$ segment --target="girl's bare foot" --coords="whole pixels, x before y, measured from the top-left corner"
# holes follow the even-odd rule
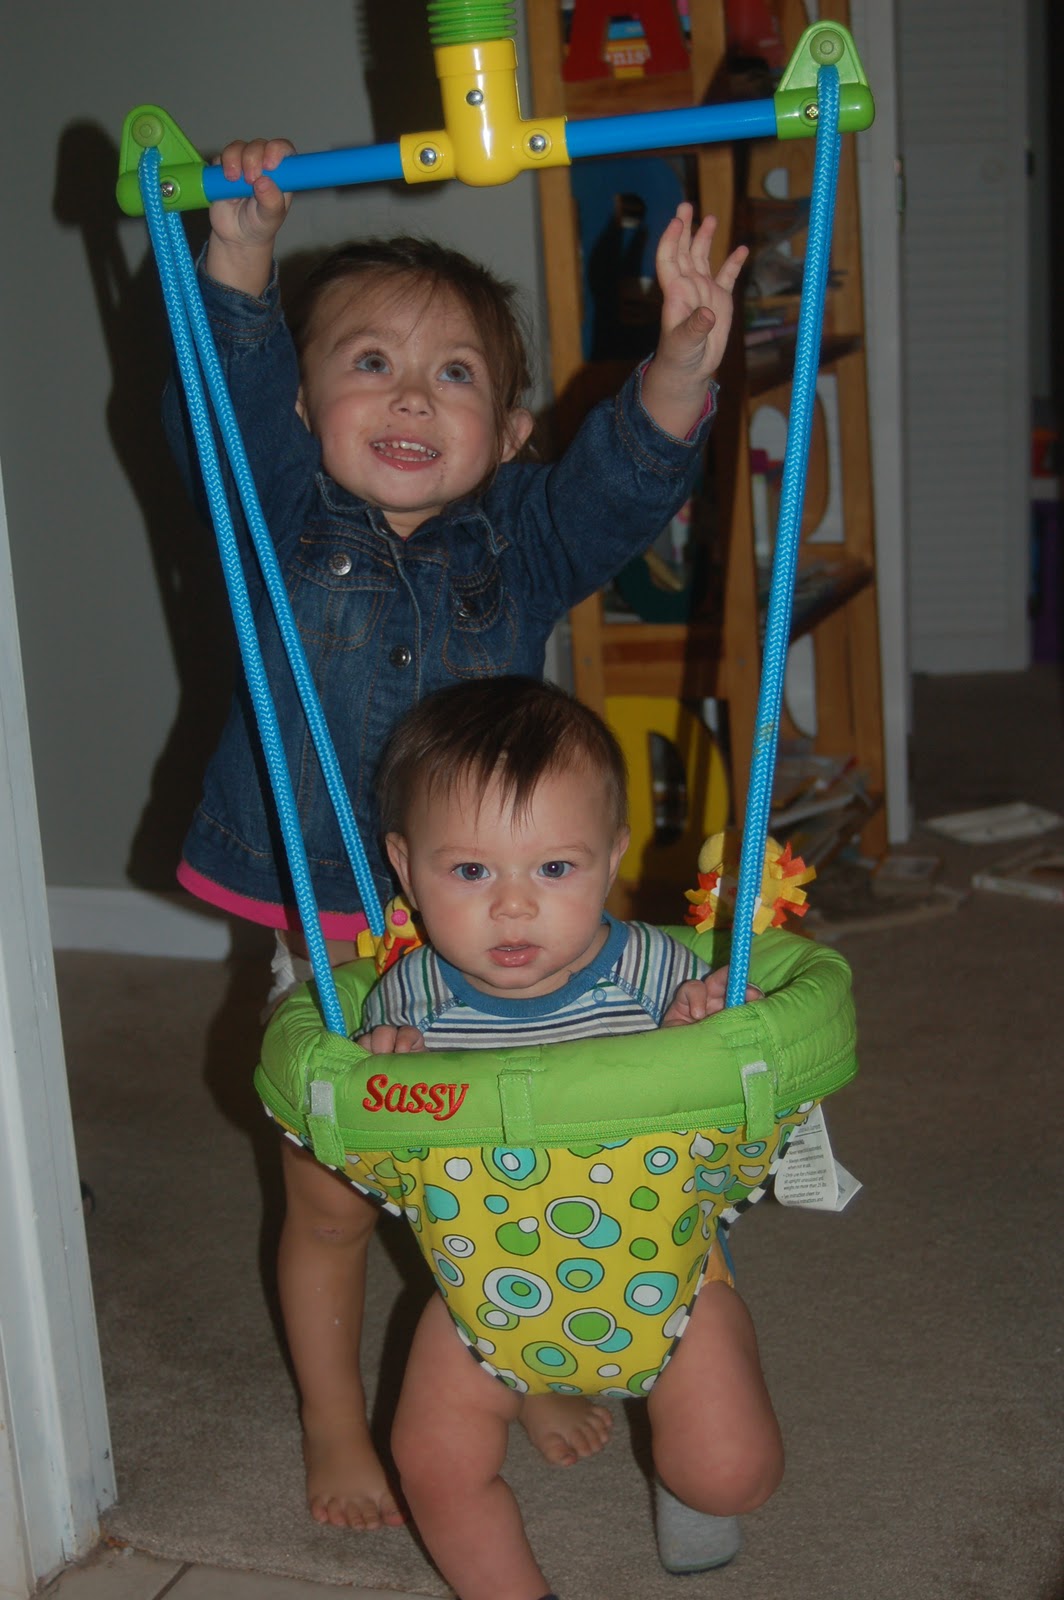
[[[303,1449],[306,1472],[308,1506],[312,1517],[320,1524],[366,1531],[402,1526],[407,1519],[387,1479],[384,1469],[364,1429],[345,1429],[341,1434],[331,1430],[313,1430],[305,1425]]]
[[[520,1420],[532,1442],[551,1464],[564,1467],[570,1466],[599,1452],[607,1442],[614,1422],[610,1412],[583,1396],[569,1396],[554,1394],[525,1396],[520,1413]]]

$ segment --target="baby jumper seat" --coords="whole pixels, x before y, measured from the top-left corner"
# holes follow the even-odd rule
[[[754,941],[749,978],[766,996],[694,1024],[639,1034],[520,1048],[375,1056],[323,1026],[313,984],[302,985],[270,1020],[255,1080],[260,1098],[286,1133],[389,1212],[406,1217],[463,1341],[493,1373],[518,1391],[642,1395],[650,1389],[686,1325],[695,1296],[707,1277],[729,1277],[718,1232],[765,1190],[792,1134],[818,1102],[856,1074],[855,1027],[848,964],[837,951],[772,927]],[[334,971],[348,1034],[357,1034],[363,1001],[379,972],[371,958]],[[728,934],[677,926],[666,930],[715,968],[728,958]]]

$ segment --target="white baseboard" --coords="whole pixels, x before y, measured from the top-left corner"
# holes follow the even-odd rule
[[[205,907],[200,909],[184,894],[154,894],[139,890],[48,886],[47,897],[53,948],[60,950],[87,950],[114,953],[211,960],[223,960],[232,953],[234,926],[230,919]]]

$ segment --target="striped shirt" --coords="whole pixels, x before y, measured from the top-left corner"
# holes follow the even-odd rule
[[[688,979],[704,976],[710,969],[695,954],[655,927],[639,922],[623,924],[604,913],[609,932],[604,948],[588,966],[572,974],[564,986],[546,995],[529,998],[490,997],[474,987],[428,945],[407,954],[385,973],[366,1001],[359,1030],[365,1031],[382,1024],[411,1025],[421,1031],[430,1050],[539,1045],[575,1039],[649,1031],[659,1026],[678,987]]]

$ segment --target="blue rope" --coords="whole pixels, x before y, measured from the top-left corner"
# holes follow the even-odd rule
[[[827,65],[818,69],[818,118],[814,173],[796,347],[795,366],[770,593],[768,602],[753,755],[740,861],[726,1006],[743,1004],[747,985],[754,920],[762,881],[788,649],[825,303],[839,159],[839,81],[837,68]]]
[[[139,177],[149,231],[155,252],[205,487],[214,522],[240,650],[276,804],[299,913],[327,1028],[344,1036],[346,1029],[323,937],[292,786],[224,488],[202,381],[204,376],[282,638],[372,932],[380,936],[384,927],[383,915],[352,810],[262,512],[202,302],[180,216],[164,213],[158,184],[159,152],[150,148],[141,156]]]

